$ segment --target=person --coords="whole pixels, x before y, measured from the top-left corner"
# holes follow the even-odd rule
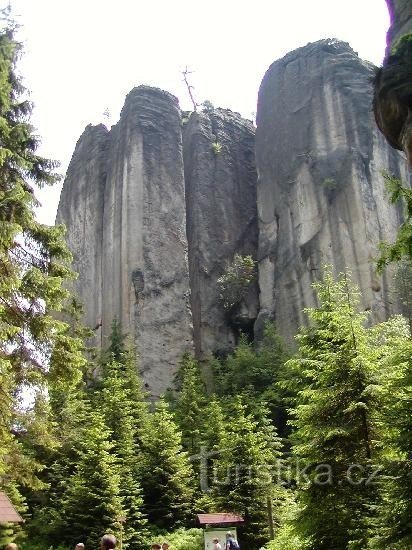
[[[240,550],[240,547],[238,543],[231,532],[229,530],[226,535],[226,550]]]
[[[166,541],[164,541],[161,546],[161,549],[164,550],[169,550],[170,546],[168,542]]]
[[[222,550],[222,548],[219,539],[215,537],[212,541],[213,542],[213,546],[212,549],[215,550]]]
[[[85,546],[83,543],[77,543],[75,547],[75,550],[84,550]]]
[[[13,543],[10,543],[5,546],[5,550],[18,550],[18,548],[17,544]]]
[[[101,550],[111,550],[116,548],[116,544],[117,542],[115,536],[110,534],[106,534],[102,537],[101,541],[101,545],[100,546]]]

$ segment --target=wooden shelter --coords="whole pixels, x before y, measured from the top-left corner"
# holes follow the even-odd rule
[[[199,525],[204,527],[204,550],[210,550],[214,547],[213,540],[215,537],[222,543],[222,547],[225,548],[226,534],[229,530],[237,541],[237,531],[236,527],[242,525],[244,521],[243,517],[232,513],[215,513],[213,514],[201,514],[197,515],[197,520]]]

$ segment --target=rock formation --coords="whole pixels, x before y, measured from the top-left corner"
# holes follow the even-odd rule
[[[136,345],[144,381],[155,396],[161,393],[169,386],[178,362],[183,352],[193,347],[189,294],[184,184],[180,110],[176,98],[166,92],[141,85],[129,93],[122,111],[119,123],[108,132],[101,126],[87,128],[78,143],[70,165],[60,201],[57,220],[68,225],[68,243],[74,255],[74,269],[80,273],[75,287],[85,306],[85,319],[91,327],[96,327],[97,344],[105,345],[114,318],[119,319],[123,330],[131,335]]]
[[[109,131],[103,126],[88,126],[78,142],[64,184],[57,216],[57,223],[65,223],[68,228],[67,239],[74,256],[73,268],[80,274],[74,286],[85,307],[84,322],[95,330],[95,344],[105,347],[113,319],[119,319],[123,331],[129,334],[136,345],[143,379],[154,396],[161,394],[170,386],[178,363],[184,351],[195,349],[200,360],[212,353],[225,354],[234,348],[241,329],[252,332],[258,304],[257,283],[250,290],[235,311],[226,312],[218,296],[217,280],[236,253],[257,256],[256,175],[254,160],[254,129],[252,124],[229,110],[211,110],[207,113],[193,113],[185,128],[185,171],[183,165],[181,113],[175,98],[166,92],[141,85],[128,95],[118,124]],[[187,257],[189,239],[190,283]],[[192,328],[192,310],[195,327],[194,336]],[[186,205],[184,171],[186,175]]]
[[[406,176],[404,160],[401,155],[389,147],[376,128],[371,111],[371,79],[375,70],[369,63],[361,61],[348,44],[333,40],[322,40],[292,52],[273,64],[266,73],[259,92],[256,141],[256,158],[258,174],[259,257],[260,312],[256,326],[259,331],[265,319],[274,317],[282,334],[290,339],[304,319],[303,309],[313,304],[314,297],[311,283],[318,278],[325,263],[333,265],[337,272],[349,268],[362,293],[362,303],[365,309],[370,309],[375,320],[384,318],[391,311],[387,280],[376,276],[374,262],[379,241],[394,239],[401,214],[388,204],[381,170],[388,169],[395,174]]]
[[[256,204],[256,173],[254,155],[254,129],[253,124],[228,110],[216,109],[201,113],[193,113],[184,129],[184,154],[187,212],[187,232],[189,248],[189,267],[196,356],[201,360],[212,353],[224,355],[234,347],[240,330],[253,333],[253,324],[257,316],[258,304],[257,284],[253,285],[243,300],[234,310],[225,311],[219,295],[217,279],[222,275],[227,264],[232,261],[235,253],[256,257],[258,236]]]
[[[373,319],[384,319],[392,310],[388,276],[377,277],[375,267],[378,242],[394,240],[403,213],[390,205],[385,194],[383,168],[405,178],[408,174],[402,154],[391,148],[376,128],[371,108],[373,66],[360,60],[348,44],[333,40],[323,40],[290,53],[269,68],[259,91],[256,143],[256,166],[254,126],[233,112],[208,106],[203,112],[194,112],[184,122],[176,99],[166,92],[143,85],[129,92],[118,124],[109,131],[103,126],[87,127],[76,147],[63,188],[57,219],[68,226],[68,243],[74,255],[74,269],[80,273],[74,287],[85,305],[85,323],[95,330],[95,344],[105,347],[115,317],[136,344],[143,378],[154,397],[169,388],[179,360],[186,350],[193,350],[201,361],[211,354],[225,355],[235,347],[240,331],[260,336],[266,319],[275,319],[280,333],[290,340],[305,320],[304,308],[314,304],[312,282],[319,278],[325,264],[332,264],[336,272],[349,268],[361,291],[363,308],[371,310]],[[252,284],[231,309],[226,311],[219,295],[218,279],[237,254],[259,259],[259,286]]]
[[[378,126],[392,147],[404,151],[408,160],[410,169],[412,169],[412,2],[408,0],[387,0],[391,16],[391,24],[388,34],[388,43],[385,60],[383,66],[377,73],[375,78],[374,101],[374,108],[375,118]]]

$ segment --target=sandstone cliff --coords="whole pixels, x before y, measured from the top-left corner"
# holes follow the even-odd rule
[[[372,310],[374,319],[382,319],[389,313],[390,305],[387,280],[376,276],[374,263],[378,243],[383,240],[393,241],[401,214],[387,203],[381,170],[387,169],[396,174],[406,176],[404,160],[401,155],[389,147],[375,126],[371,109],[373,67],[368,63],[361,61],[348,44],[333,40],[323,40],[290,53],[270,67],[264,78],[259,92],[256,141],[256,154],[258,175],[259,257],[260,310],[257,326],[259,331],[265,319],[274,317],[282,334],[290,339],[304,319],[303,309],[313,304],[314,298],[311,283],[320,276],[324,263],[332,264],[337,272],[348,267],[361,290],[363,308]]]
[[[80,139],[68,171],[56,220],[68,225],[68,243],[74,254],[74,269],[80,273],[75,287],[85,306],[85,319],[91,327],[96,327],[96,338],[100,345],[105,345],[114,317],[120,320],[123,330],[131,335],[136,345],[144,381],[155,396],[169,387],[178,362],[183,352],[193,347],[189,294],[184,184],[180,110],[176,98],[166,92],[145,86],[141,86],[131,91],[126,99],[119,123],[108,132],[102,127],[88,128]]]
[[[181,113],[175,98],[166,92],[145,85],[130,91],[118,122],[109,132],[104,126],[87,127],[76,147],[63,188],[56,221],[66,224],[68,244],[74,255],[74,268],[80,275],[73,287],[84,304],[86,324],[94,329],[96,345],[105,347],[114,317],[120,321],[123,331],[129,334],[136,345],[144,381],[153,395],[160,395],[171,385],[178,362],[185,351],[195,349],[200,360],[211,354],[227,354],[235,345],[241,329],[252,334],[258,308],[258,290],[255,282],[236,309],[227,313],[219,299],[217,280],[236,253],[257,257],[256,173],[254,159],[254,126],[231,111],[218,109],[205,113],[193,113],[185,126],[183,155]],[[189,247],[190,281],[187,255]]]
[[[184,154],[187,212],[187,232],[189,248],[189,268],[196,355],[201,359],[212,353],[224,355],[235,346],[240,330],[253,333],[253,324],[257,316],[258,304],[258,291],[256,283],[234,311],[225,311],[219,296],[217,280],[222,274],[227,264],[232,261],[235,253],[256,257],[258,237],[256,202],[256,173],[254,155],[254,126],[230,110],[216,109],[201,113],[192,113],[184,131]]]
[[[375,118],[378,126],[392,147],[404,151],[408,160],[410,169],[412,166],[412,2],[408,0],[387,0],[388,7],[391,15],[391,25],[388,31],[386,56],[382,68],[378,70],[374,80],[374,108]]]
[[[193,114],[183,122],[176,98],[166,92],[142,85],[129,93],[118,124],[109,131],[103,126],[87,127],[77,144],[63,189],[56,221],[68,225],[68,243],[74,255],[74,268],[80,275],[74,285],[85,306],[85,322],[95,331],[95,344],[105,347],[113,318],[117,318],[136,345],[143,378],[153,396],[161,395],[171,384],[180,357],[186,350],[194,351],[201,361],[212,353],[225,356],[236,344],[240,331],[260,337],[266,319],[275,319],[280,333],[290,341],[305,318],[303,309],[315,302],[311,283],[320,277],[325,264],[332,264],[336,272],[349,268],[361,290],[363,308],[371,310],[373,319],[383,319],[395,309],[387,273],[383,278],[376,276],[375,261],[379,241],[393,241],[403,213],[389,204],[381,171],[385,169],[407,179],[406,163],[402,154],[392,149],[376,128],[371,108],[373,66],[359,59],[348,44],[333,40],[323,40],[292,52],[274,63],[266,73],[259,94],[256,143],[253,124],[228,110],[212,108]],[[225,310],[219,296],[218,279],[237,253],[258,258],[259,280],[232,310]]]

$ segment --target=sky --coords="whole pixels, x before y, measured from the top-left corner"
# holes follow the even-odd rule
[[[19,24],[18,39],[23,43],[24,53],[18,67],[34,105],[32,123],[42,142],[38,153],[61,162],[59,172],[65,173],[76,143],[87,124],[116,124],[126,95],[136,85],[147,84],[165,89],[177,96],[183,109],[190,109],[190,103],[181,72],[188,67],[196,101],[210,100],[216,107],[230,108],[248,118],[254,118],[259,85],[270,64],[292,50],[323,38],[337,38],[348,42],[361,58],[380,66],[384,55],[389,18],[385,0],[207,0],[118,0],[114,2],[106,0],[10,0],[13,15]],[[37,213],[43,223],[54,223],[61,185],[36,193],[42,204]],[[107,109],[111,115],[108,121],[103,114]]]

